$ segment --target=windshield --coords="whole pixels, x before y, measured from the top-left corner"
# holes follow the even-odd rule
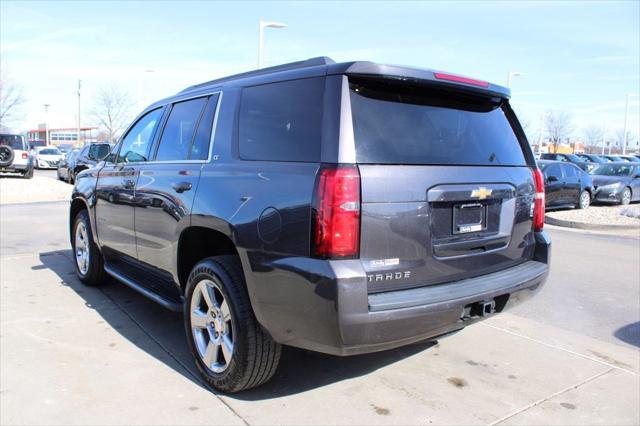
[[[630,176],[634,166],[632,165],[608,164],[604,164],[589,171],[589,173],[593,175],[616,176]]]
[[[521,145],[509,121],[508,106],[503,105],[499,99],[490,99],[454,94],[433,89],[418,88],[384,82],[353,80],[351,84],[351,102],[357,162],[367,164],[419,164],[496,165],[525,166],[526,162]]]
[[[61,153],[59,149],[57,148],[46,148],[38,151],[39,154],[44,155],[61,155]]]
[[[22,136],[18,135],[14,135],[0,134],[0,145],[10,146],[12,149],[23,150],[25,149],[24,144],[24,140]]]
[[[582,162],[583,160],[581,158],[574,154],[566,154],[567,158],[572,162]]]

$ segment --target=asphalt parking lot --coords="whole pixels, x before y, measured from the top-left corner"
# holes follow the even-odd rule
[[[571,231],[547,227],[554,243],[552,270],[547,286],[530,302],[438,342],[417,344],[395,350],[356,357],[340,358],[287,348],[274,380],[260,388],[237,395],[214,394],[202,385],[189,357],[180,316],[166,311],[117,282],[101,288],[86,288],[76,280],[67,235],[67,202],[2,205],[0,219],[0,424],[627,424],[640,424],[640,239]]]

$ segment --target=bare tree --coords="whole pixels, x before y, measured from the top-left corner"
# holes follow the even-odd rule
[[[586,144],[589,149],[589,153],[590,151],[596,152],[596,148],[601,145],[604,137],[604,128],[597,126],[589,126],[583,130],[583,132]]]
[[[555,152],[557,152],[558,147],[562,139],[566,138],[572,133],[571,117],[567,112],[561,111],[549,111],[545,114],[544,123],[545,130],[549,137]]]
[[[20,108],[25,100],[22,91],[22,87],[11,81],[4,72],[0,72],[0,129],[7,128],[10,122],[20,118],[21,114]]]
[[[119,134],[125,129],[131,118],[133,105],[132,97],[123,89],[114,85],[100,88],[96,96],[91,114],[97,122],[106,132],[109,142],[113,143]]]

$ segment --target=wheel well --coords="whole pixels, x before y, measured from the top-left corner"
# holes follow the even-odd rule
[[[182,289],[185,287],[189,274],[196,263],[205,258],[213,256],[224,255],[238,255],[235,245],[231,239],[223,233],[209,228],[199,227],[190,227],[183,231],[179,240],[177,262],[179,283]]]
[[[77,214],[82,210],[87,208],[86,204],[81,200],[81,199],[77,198],[72,201],[70,209],[69,218],[69,228],[70,236],[72,231],[73,223]]]

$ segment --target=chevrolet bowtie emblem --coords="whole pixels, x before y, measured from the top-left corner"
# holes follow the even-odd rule
[[[492,190],[482,187],[479,188],[471,192],[471,197],[473,198],[477,198],[481,200],[485,199],[488,197],[492,194]]]

